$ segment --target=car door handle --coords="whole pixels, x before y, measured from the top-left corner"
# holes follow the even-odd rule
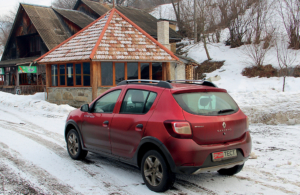
[[[143,127],[143,125],[142,124],[138,124],[138,126],[137,124],[135,130],[138,131],[142,131]]]
[[[109,123],[109,121],[104,121],[103,123],[103,127],[108,127]]]

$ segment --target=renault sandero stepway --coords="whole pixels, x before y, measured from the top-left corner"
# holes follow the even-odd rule
[[[68,116],[65,128],[65,138],[69,155],[75,160],[80,160],[87,156],[88,151],[105,155],[140,168],[143,179],[149,189],[156,192],[162,192],[168,190],[175,182],[176,174],[197,174],[207,171],[217,171],[222,175],[233,175],[241,171],[251,151],[251,140],[248,119],[225,89],[219,88],[209,81],[167,81],[145,80],[127,80],[120,83],[95,99],[92,103],[83,105],[80,109],[72,111]]]

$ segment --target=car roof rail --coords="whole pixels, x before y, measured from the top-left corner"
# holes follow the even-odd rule
[[[165,88],[172,89],[173,87],[170,83],[170,82],[158,80],[148,80],[138,79],[134,79],[132,80],[125,80],[117,84],[119,85],[116,86],[131,84],[135,84],[148,85],[160,87]]]
[[[166,82],[173,83],[179,83],[194,84],[207,86],[214,87],[218,88],[216,87],[218,86],[213,83],[205,80],[169,80]]]

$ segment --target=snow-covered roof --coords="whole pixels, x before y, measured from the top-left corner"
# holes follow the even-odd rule
[[[172,52],[159,43],[153,38],[121,13],[116,9],[114,8],[108,12],[85,28],[83,29],[73,36],[53,49],[37,60],[41,63],[52,62],[63,62],[70,61],[89,60],[89,59],[102,61],[111,60],[118,61],[116,60],[137,61],[177,61],[178,59]]]

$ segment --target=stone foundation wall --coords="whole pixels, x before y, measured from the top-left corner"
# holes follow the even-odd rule
[[[54,88],[56,87],[52,87],[48,88],[48,102],[58,104],[58,105],[63,104],[69,104],[70,106],[77,107],[77,108],[84,104],[89,103],[92,101],[92,89],[91,87],[85,88],[81,88],[71,87],[73,88],[64,87]]]
[[[67,104],[74,107],[78,108],[82,105],[87,103],[91,103],[93,101],[92,96],[92,88],[90,87],[79,88],[75,87],[70,88],[66,87],[62,87],[54,88],[56,87],[51,87],[49,88],[48,89],[48,102],[58,104],[58,105],[63,104]],[[98,88],[98,91],[97,96],[98,96],[111,88]]]

